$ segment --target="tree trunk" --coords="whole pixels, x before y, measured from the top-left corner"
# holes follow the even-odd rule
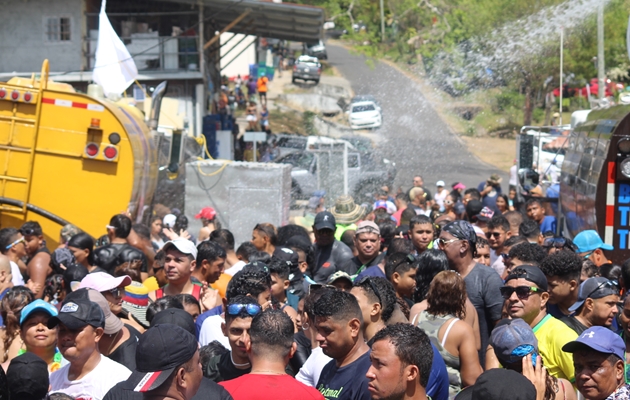
[[[532,124],[532,115],[534,103],[532,97],[532,90],[531,81],[529,76],[525,76],[524,83],[525,92],[524,111],[524,120],[523,125],[527,126]]]

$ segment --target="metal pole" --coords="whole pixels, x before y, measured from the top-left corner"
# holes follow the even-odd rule
[[[605,76],[604,69],[605,71],[604,48],[604,4],[603,0],[600,0],[598,7],[598,19],[597,17],[598,24],[597,28],[598,50],[597,60],[598,62],[598,99],[601,100],[605,97]]]
[[[257,162],[257,142],[258,141],[254,140],[253,145],[253,162]]]
[[[381,26],[382,42],[386,41],[385,40],[384,23],[384,11],[383,0],[380,0],[380,10]]]
[[[344,195],[348,195],[348,150],[347,143],[348,142],[344,143],[343,158],[343,166],[344,186]]]
[[[563,101],[563,27],[561,27],[560,30],[560,93],[559,116],[559,121],[558,126],[562,126]]]
[[[203,49],[204,39],[204,6],[202,1],[199,1],[199,7],[198,18],[199,28],[198,37],[199,45],[198,43],[199,59],[199,68],[200,74],[202,78],[203,89],[201,93],[202,95],[202,99],[199,99],[197,103],[200,108],[201,108],[200,113],[202,119],[204,117],[207,110],[206,99],[207,101],[208,80],[207,82],[205,59],[205,50]],[[202,131],[201,127],[197,130],[200,132]]]

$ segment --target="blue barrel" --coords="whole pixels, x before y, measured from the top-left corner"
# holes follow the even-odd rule
[[[249,76],[254,78],[255,79],[259,78],[258,77],[258,65],[256,64],[250,64],[249,67]]]
[[[221,116],[217,114],[212,114],[204,117],[203,118],[202,134],[203,134],[205,138],[208,151],[215,159],[218,155],[216,139],[216,132],[221,129]]]

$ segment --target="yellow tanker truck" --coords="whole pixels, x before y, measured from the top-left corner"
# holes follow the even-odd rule
[[[167,90],[165,81],[154,90],[149,126],[145,123],[143,114],[135,107],[75,92],[70,85],[48,81],[48,60],[43,63],[40,79],[13,78],[5,83],[0,83],[0,225],[18,227],[27,220],[37,220],[49,235],[54,235],[64,224],[71,223],[96,238],[105,233],[105,225],[112,215],[127,210],[138,220],[148,214],[158,182],[158,144],[157,125],[161,100]],[[55,245],[59,237],[46,237],[50,245]]]

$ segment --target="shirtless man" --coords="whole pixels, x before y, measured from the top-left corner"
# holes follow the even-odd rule
[[[247,108],[246,111],[247,116],[246,117],[246,121],[248,122],[250,131],[256,131],[257,129],[257,107],[256,103],[252,101]]]

